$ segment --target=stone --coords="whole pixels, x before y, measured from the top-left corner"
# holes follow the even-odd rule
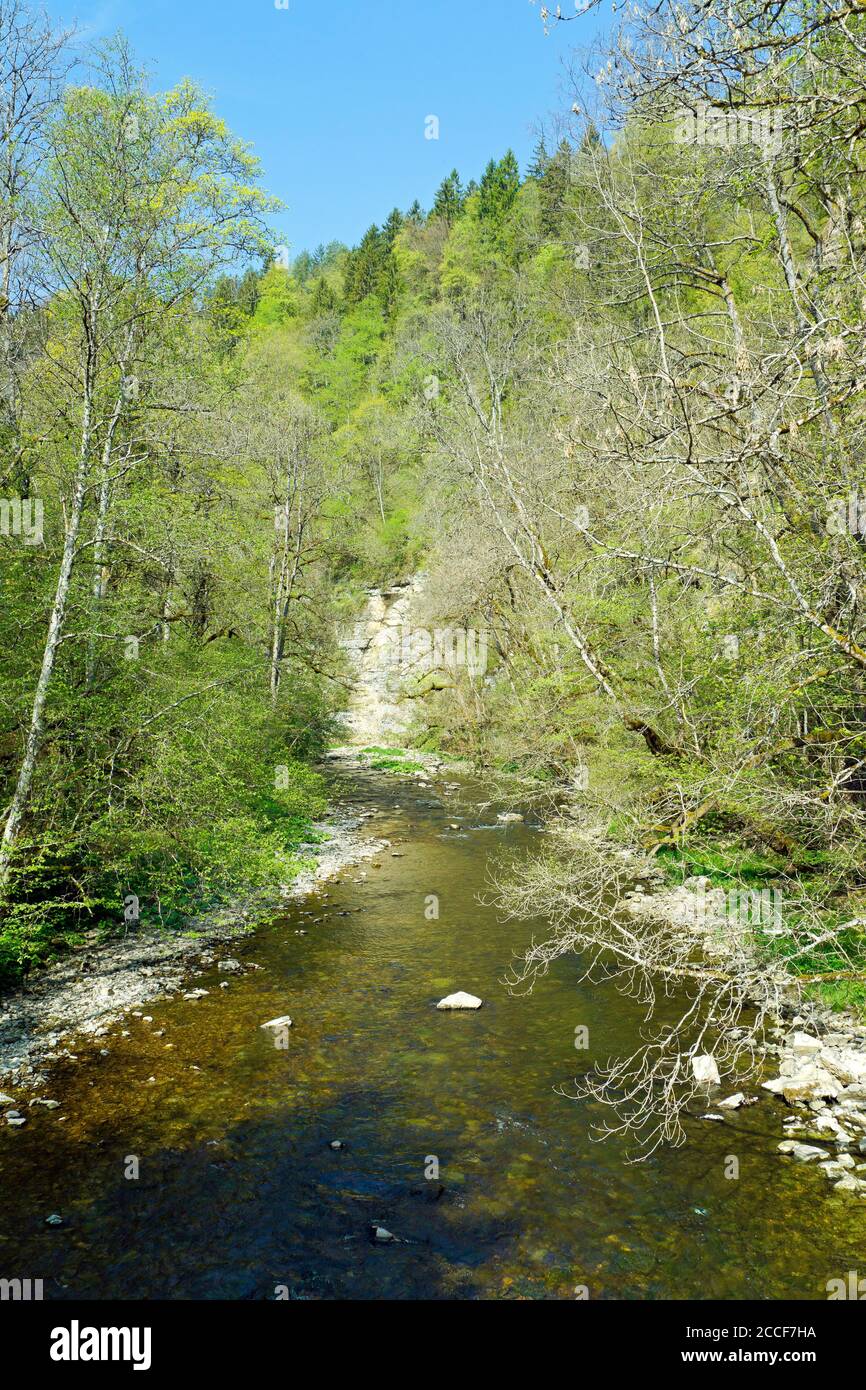
[[[51,1213],[45,1220],[45,1224],[54,1227],[60,1226],[63,1224],[63,1220],[62,1216],[56,1213]]]
[[[236,974],[242,972],[243,967],[239,961],[233,958],[228,958],[217,962],[217,969],[224,973]]]
[[[691,1057],[691,1061],[693,1074],[696,1081],[713,1085],[720,1085],[720,1077],[717,1065],[713,1056],[709,1054],[702,1054]]]
[[[741,1107],[745,1102],[746,1098],[744,1092],[738,1092],[717,1103],[719,1109],[736,1109]]]
[[[841,1088],[835,1078],[821,1068],[808,1066],[793,1076],[787,1075],[763,1083],[763,1088],[775,1094],[782,1094],[788,1102],[803,1101],[815,1105],[817,1109],[823,1110],[824,1106],[820,1101],[824,1098],[834,1098],[839,1095]]]
[[[197,989],[184,993],[183,998],[188,1001],[196,1001],[199,999],[208,995],[209,991],[198,987]]]
[[[846,1086],[866,1081],[866,1056],[849,1048],[838,1052],[824,1048],[821,1053],[820,1063],[826,1070]]]
[[[857,1193],[866,1190],[866,1184],[861,1179],[855,1178],[849,1174],[834,1184],[834,1190],[844,1192]]]
[[[436,1006],[437,1010],[475,1010],[482,1006],[483,1000],[464,991],[458,991],[440,1000]]]
[[[845,1167],[837,1161],[830,1160],[822,1162],[817,1165],[825,1173],[828,1178],[835,1179],[842,1178],[845,1174]]]
[[[500,812],[497,816],[497,820],[502,823],[521,822],[525,819],[523,813],[509,812]]]
[[[268,1021],[260,1025],[260,1029],[276,1030],[293,1026],[293,1022],[290,1016],[284,1015]]]
[[[789,1049],[798,1055],[808,1055],[820,1052],[822,1048],[822,1042],[815,1037],[804,1032],[795,1032],[788,1043]]]
[[[0,1092],[0,1106],[13,1105],[15,1104],[14,1098],[5,1093]]]
[[[778,1151],[786,1156],[790,1156],[801,1162],[809,1162],[817,1159],[830,1160],[829,1151],[818,1146],[805,1144],[790,1140],[784,1140],[778,1146]]]
[[[392,1233],[382,1226],[378,1225],[374,1225],[372,1229],[374,1238],[378,1243],[394,1243],[398,1240]]]
[[[343,1150],[345,1146],[342,1140],[336,1139],[332,1141],[331,1140],[329,1146],[332,1150],[337,1151]]]

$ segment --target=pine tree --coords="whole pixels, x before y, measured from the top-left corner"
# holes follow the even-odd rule
[[[492,160],[488,163],[481,181],[479,212],[481,219],[500,226],[503,222],[514,202],[520,187],[519,167],[514,153],[509,149],[499,162]]]
[[[550,161],[543,134],[536,145],[530,165],[527,172],[527,177],[536,180],[540,180],[546,171]]]
[[[350,253],[345,274],[344,292],[347,303],[351,305],[359,303],[377,289],[378,279],[382,265],[383,235],[375,224],[368,229],[358,247]]]
[[[385,243],[389,250],[392,248],[395,240],[404,223],[404,218],[402,212],[395,207],[390,214],[384,225],[382,234]]]
[[[323,276],[319,276],[315,279],[311,303],[312,312],[314,316],[319,317],[332,312],[338,307],[337,296],[328,280]]]
[[[556,238],[561,230],[568,192],[571,182],[574,153],[568,141],[564,138],[560,143],[555,154],[549,161],[543,176],[540,181],[540,200],[541,204],[540,229],[543,237]]]
[[[454,168],[442,183],[437,191],[430,217],[442,219],[450,228],[461,214],[465,199],[458,171]]]

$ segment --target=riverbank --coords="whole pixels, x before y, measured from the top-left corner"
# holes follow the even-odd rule
[[[763,1090],[781,1099],[790,1109],[782,1119],[784,1138],[778,1145],[779,1153],[798,1162],[815,1163],[838,1191],[866,1200],[866,1027],[848,1012],[832,1010],[816,1002],[800,998],[782,1005],[769,1039],[760,1044],[767,1069],[775,1074],[763,1080],[760,1072],[755,1079]],[[724,916],[719,917],[713,912],[712,887],[706,876],[696,876],[675,887],[665,883],[659,872],[648,891],[642,886],[626,895],[621,908],[634,918],[666,922],[691,935],[696,950],[711,962],[725,962]],[[710,1101],[710,1118],[714,1107],[731,1105],[734,1110],[747,1101],[742,1091],[725,1099],[718,1090],[716,1099]],[[781,920],[775,930],[785,930]]]
[[[13,1089],[28,1091],[45,1084],[47,1068],[63,1059],[75,1059],[75,1039],[107,1037],[131,1011],[176,996],[205,971],[223,964],[227,977],[258,968],[243,958],[250,945],[251,912],[238,903],[190,921],[183,932],[138,929],[123,937],[91,940],[62,961],[32,975],[25,986],[0,999],[0,1081]],[[349,806],[334,809],[328,819],[314,826],[318,839],[299,848],[311,861],[281,893],[282,905],[305,897],[352,866],[374,857],[388,843],[364,832],[373,813]],[[274,915],[281,904],[274,902]]]

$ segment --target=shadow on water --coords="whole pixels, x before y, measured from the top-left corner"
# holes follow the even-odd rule
[[[452,796],[367,774],[336,778],[340,797],[379,812],[371,826],[394,846],[232,948],[232,955],[263,967],[220,985],[216,970],[195,982],[211,992],[199,1001],[167,1000],[148,1007],[152,1022],[130,1017],[110,1037],[82,1045],[77,1062],[59,1066],[47,1091],[64,1102],[58,1111],[31,1110],[25,1129],[0,1133],[0,1277],[44,1278],[46,1297],[274,1298],[281,1286],[294,1298],[574,1297],[579,1284],[600,1298],[823,1298],[828,1280],[862,1264],[866,1211],[834,1195],[821,1174],[780,1160],[778,1103],[769,1101],[716,1123],[694,1121],[687,1146],[629,1166],[620,1141],[591,1142],[600,1110],[557,1093],[587,1062],[574,1048],[575,1027],[588,1026],[593,1059],[633,1049],[641,1024],[640,1011],[610,988],[583,988],[576,960],[562,960],[530,997],[512,997],[501,983],[509,961],[543,923],[505,923],[477,900],[504,842],[520,850],[538,841],[529,827],[491,828],[470,785]],[[486,1004],[477,1014],[438,1014],[434,1001],[456,988],[480,994]],[[286,1011],[294,1018],[287,1049],[278,1049],[259,1024]],[[398,1242],[376,1244],[370,1231],[380,1223]],[[739,1180],[724,1176],[730,1155],[739,1158]],[[439,919],[424,915],[432,894],[439,898]],[[134,1156],[140,1176],[124,1177]],[[56,1211],[64,1225],[44,1224]]]

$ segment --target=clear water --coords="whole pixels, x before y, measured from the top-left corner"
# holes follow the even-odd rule
[[[230,950],[265,967],[219,988],[217,974],[194,981],[212,992],[197,1003],[175,999],[146,1007],[154,1023],[129,1019],[130,1036],[96,1040],[54,1075],[48,1093],[64,1101],[61,1111],[31,1110],[27,1127],[0,1132],[0,1276],[43,1278],[46,1298],[273,1298],[284,1289],[294,1298],[573,1298],[583,1284],[592,1298],[826,1298],[826,1281],[866,1264],[866,1209],[834,1193],[821,1173],[779,1158],[780,1108],[774,1099],[730,1116],[724,1125],[694,1120],[687,1147],[629,1165],[618,1141],[593,1142],[594,1109],[557,1093],[588,1061],[574,1049],[575,1026],[588,1025],[594,1058],[634,1048],[641,1014],[611,989],[580,987],[578,961],[562,960],[530,997],[511,997],[502,981],[510,959],[543,924],[503,922],[480,902],[491,857],[534,844],[531,827],[493,825],[473,807],[473,789],[444,794],[373,774],[343,775],[334,794],[380,811],[372,827],[395,842],[358,883],[358,869]],[[437,1013],[435,1000],[459,988],[481,995],[485,1006],[475,1013]],[[259,1024],[285,1012],[294,1018],[288,1049],[279,1050]],[[379,1245],[370,1237],[372,1224],[385,1226],[400,1242]],[[440,897],[439,920],[424,916],[429,894]],[[739,1157],[740,1179],[725,1178],[726,1158]],[[137,1181],[123,1176],[132,1155],[140,1161]],[[61,1228],[44,1224],[54,1211],[64,1217]]]

